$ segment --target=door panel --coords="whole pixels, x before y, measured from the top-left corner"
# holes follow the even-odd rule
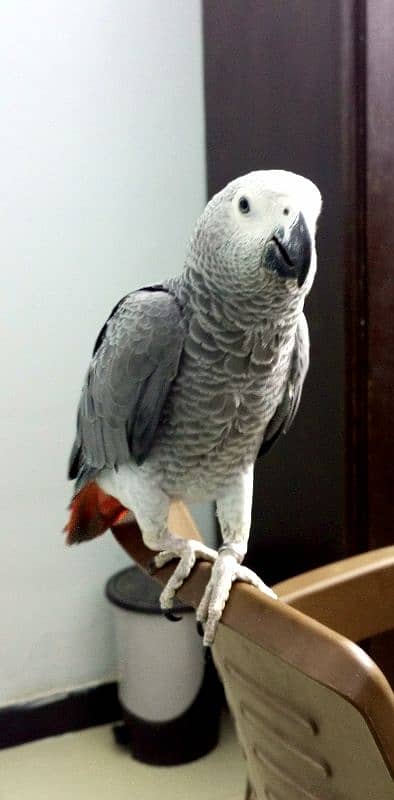
[[[206,0],[204,4],[205,78],[207,133],[208,188],[210,196],[232,178],[254,169],[281,168],[301,173],[315,181],[321,190],[324,204],[318,235],[318,274],[306,306],[311,338],[311,364],[298,417],[291,431],[256,467],[253,525],[247,562],[274,582],[307,567],[339,557],[346,552],[344,467],[345,461],[344,392],[344,255],[346,246],[343,127],[341,70],[342,40],[339,34],[342,6],[340,2],[321,3],[317,0],[277,0],[274,4],[258,0]]]

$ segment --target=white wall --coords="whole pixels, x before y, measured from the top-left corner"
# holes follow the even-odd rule
[[[2,0],[0,7],[0,182],[1,324],[0,347],[2,366],[1,408],[0,657],[0,703],[113,677],[114,665],[110,610],[103,598],[104,580],[127,561],[109,535],[79,548],[65,549],[61,533],[71,488],[65,481],[66,462],[73,437],[76,403],[96,333],[116,301],[129,290],[180,271],[186,240],[205,201],[201,32],[199,0],[80,0],[71,4],[61,0]]]

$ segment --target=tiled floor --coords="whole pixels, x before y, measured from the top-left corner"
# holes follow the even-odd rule
[[[147,766],[133,760],[129,755],[114,744],[111,726],[103,726],[76,733],[38,741],[30,744],[0,751],[0,800],[89,800],[187,800],[243,800],[245,788],[245,767],[229,716],[224,714],[220,742],[217,749],[204,758],[187,765],[169,768]]]

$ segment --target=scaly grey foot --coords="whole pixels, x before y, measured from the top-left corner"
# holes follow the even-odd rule
[[[233,582],[239,580],[248,583],[273,599],[277,597],[273,591],[251,570],[239,564],[236,556],[231,553],[231,548],[224,548],[219,553],[212,569],[212,573],[201,601],[197,610],[197,622],[204,626],[204,646],[211,646],[214,640],[217,628],[230,593]]]
[[[160,605],[163,610],[167,610],[172,607],[175,594],[188,577],[195,564],[198,559],[202,559],[214,563],[217,557],[217,551],[205,545],[199,541],[178,539],[175,545],[173,543],[171,550],[158,553],[152,560],[157,570],[175,558],[180,559],[171,577],[168,581],[160,597]]]

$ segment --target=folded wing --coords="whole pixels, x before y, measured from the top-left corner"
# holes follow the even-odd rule
[[[116,467],[132,458],[141,465],[150,452],[170,388],[177,374],[183,347],[185,332],[181,308],[176,298],[162,287],[154,286],[129,294],[118,303],[98,336],[80,400],[77,421],[77,432],[70,458],[69,479],[77,479],[77,490],[105,467]]]
[[[282,401],[276,410],[266,429],[263,441],[257,457],[263,456],[270,449],[281,434],[286,434],[292,424],[297,413],[300,402],[304,382],[309,366],[309,335],[306,317],[302,313],[297,329],[289,376]]]

